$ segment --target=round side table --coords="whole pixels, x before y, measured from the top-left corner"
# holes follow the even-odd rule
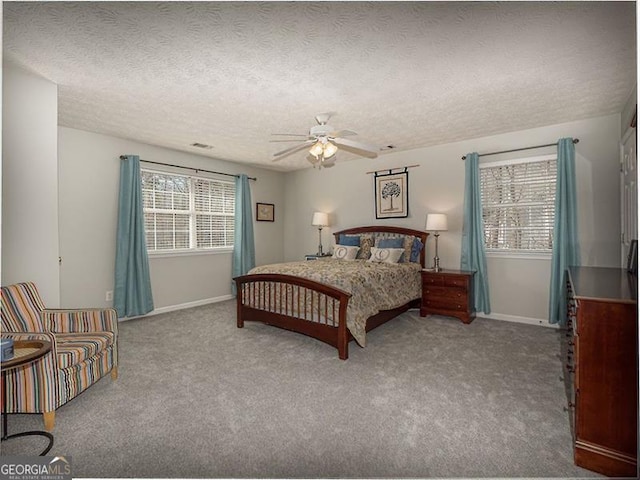
[[[29,431],[8,435],[7,422],[7,414],[4,407],[7,403],[7,371],[22,367],[41,358],[51,351],[51,342],[42,340],[18,340],[14,342],[14,354],[13,358],[1,362],[3,389],[3,405],[2,420],[3,432],[1,442],[14,438],[26,436],[42,436],[49,439],[49,443],[40,456],[46,455],[52,447],[55,439],[51,433],[44,431]]]

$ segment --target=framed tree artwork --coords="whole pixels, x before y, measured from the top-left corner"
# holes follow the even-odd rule
[[[274,222],[274,204],[266,203],[256,203],[256,220],[261,221]]]
[[[391,173],[381,174],[376,172],[374,177],[375,187],[375,207],[376,219],[393,218],[404,218],[408,216],[408,172],[404,171],[399,173]]]

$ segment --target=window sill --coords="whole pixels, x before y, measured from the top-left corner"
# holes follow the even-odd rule
[[[506,258],[511,259],[534,260],[545,260],[550,261],[553,255],[549,252],[529,252],[507,251],[494,251],[486,250],[486,258]]]
[[[176,257],[186,256],[203,255],[229,254],[233,252],[233,248],[229,247],[223,247],[225,248],[207,249],[198,249],[178,250],[155,252],[148,252],[149,259],[159,258]]]

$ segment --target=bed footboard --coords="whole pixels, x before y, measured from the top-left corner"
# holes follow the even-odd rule
[[[307,279],[284,274],[256,274],[234,277],[237,289],[237,328],[243,328],[245,321],[256,321],[308,335],[338,348],[339,358],[345,361],[348,357],[348,345],[350,336],[346,323],[347,307],[351,294],[339,289]]]

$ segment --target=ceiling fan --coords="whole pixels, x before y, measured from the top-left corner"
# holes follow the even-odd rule
[[[303,137],[307,139],[294,146],[275,153],[273,162],[278,161],[305,148],[309,148],[309,154],[306,158],[313,166],[329,168],[335,165],[336,155],[339,148],[352,153],[370,158],[376,158],[379,148],[373,145],[348,139],[343,137],[358,135],[354,132],[349,130],[336,130],[327,123],[331,117],[333,113],[324,113],[315,116],[317,125],[310,128],[308,135],[296,134],[271,134],[278,136],[290,136]],[[286,140],[272,140],[272,142],[289,142],[294,141],[301,142],[297,139],[288,139]]]

